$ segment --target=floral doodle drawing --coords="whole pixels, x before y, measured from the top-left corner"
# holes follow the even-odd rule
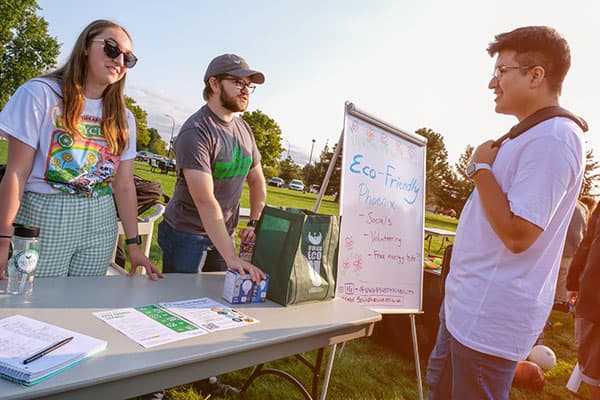
[[[363,267],[363,260],[361,255],[356,255],[353,262],[354,270],[357,272],[361,271]]]
[[[372,142],[373,141],[375,140],[375,132],[373,128],[371,127],[369,127],[368,131],[367,129],[367,134],[368,140]]]
[[[354,240],[352,236],[347,236],[344,241],[345,242],[345,246],[348,250],[352,250],[354,245]]]

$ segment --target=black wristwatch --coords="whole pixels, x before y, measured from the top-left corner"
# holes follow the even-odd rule
[[[138,235],[134,236],[136,237],[131,238],[127,238],[125,241],[125,243],[129,245],[134,244],[141,245],[142,241],[141,237]]]
[[[256,227],[257,223],[258,225],[258,220],[254,219],[250,219],[247,224],[247,227]]]

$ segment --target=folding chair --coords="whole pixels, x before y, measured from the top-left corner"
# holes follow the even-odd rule
[[[149,157],[148,162],[151,168],[151,172],[155,172],[155,169],[159,168],[159,166],[156,159],[152,158],[150,158]]]
[[[143,253],[148,257],[151,249],[154,226],[155,221],[162,216],[165,210],[165,205],[158,203],[153,205],[154,211],[152,214],[144,218],[138,217],[138,233],[142,238]],[[123,227],[120,220],[118,222],[118,234],[115,242],[115,246],[113,252],[111,265],[106,275],[122,275],[127,274],[126,270],[114,262],[119,241],[124,234]],[[141,273],[145,275],[145,270],[141,268]]]
[[[168,166],[166,162],[162,160],[158,160],[157,163],[158,163],[158,167],[161,173],[168,174]]]

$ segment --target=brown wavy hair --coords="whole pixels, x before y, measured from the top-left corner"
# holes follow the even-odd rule
[[[132,40],[130,35],[125,28],[109,20],[94,20],[80,34],[68,59],[64,66],[44,76],[59,82],[61,86],[63,98],[63,107],[61,121],[62,127],[74,135],[81,135],[78,128],[85,101],[85,84],[88,70],[87,51],[92,39],[108,28],[116,28],[121,30]],[[122,155],[129,139],[129,128],[127,120],[124,96],[124,90],[126,79],[126,74],[118,81],[106,87],[102,95],[102,117],[101,128],[104,136],[108,143],[110,154]]]

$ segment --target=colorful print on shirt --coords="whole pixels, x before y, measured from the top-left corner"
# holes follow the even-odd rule
[[[216,179],[224,179],[248,174],[252,160],[252,156],[244,157],[242,149],[238,146],[236,146],[233,151],[231,161],[226,162],[220,161],[216,162],[214,168],[213,177]]]
[[[76,194],[85,197],[112,194],[110,183],[114,176],[121,157],[109,153],[108,144],[101,131],[101,118],[87,115],[82,115],[79,127],[80,135],[72,135],[63,129],[58,116],[55,125],[59,128],[52,132],[52,139],[48,153],[45,177],[49,185],[58,190],[71,194]]]

